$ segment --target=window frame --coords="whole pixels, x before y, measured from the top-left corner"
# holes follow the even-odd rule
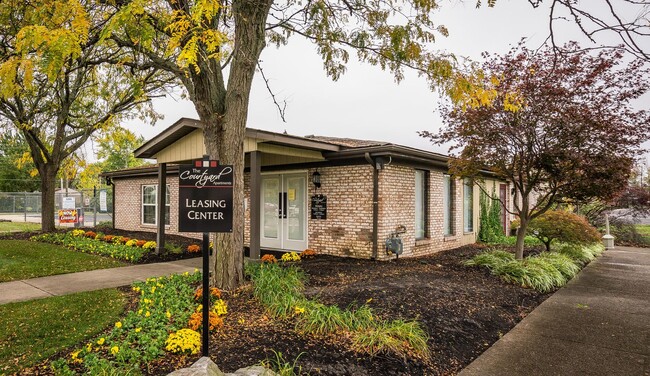
[[[443,236],[453,236],[455,232],[454,229],[454,187],[454,180],[451,175],[447,174],[443,174]]]
[[[148,226],[157,226],[158,212],[158,202],[157,198],[158,190],[158,184],[141,184],[141,193],[140,197],[141,201],[141,225]],[[170,185],[166,184],[165,216],[165,226],[169,226],[171,221],[171,208]],[[145,206],[154,207],[154,219],[153,223],[145,222]],[[145,189],[148,187],[153,187],[153,193],[154,203],[145,203],[144,197],[145,193]]]
[[[464,179],[463,184],[463,229],[464,233],[474,233],[474,185],[472,179]]]
[[[415,240],[429,239],[429,206],[428,202],[429,196],[428,192],[429,188],[429,171],[419,169],[415,169],[414,190],[414,236]],[[421,198],[422,202],[420,210],[421,210],[420,216],[421,214],[422,229],[419,229],[418,224],[419,215],[418,214],[418,186],[421,190]],[[418,176],[420,173],[422,177],[419,185],[418,183]]]

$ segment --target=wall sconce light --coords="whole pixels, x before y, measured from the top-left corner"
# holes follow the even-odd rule
[[[321,174],[316,170],[312,175],[312,182],[316,188],[320,188],[321,186]]]

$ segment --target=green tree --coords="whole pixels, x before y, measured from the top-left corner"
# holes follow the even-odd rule
[[[96,139],[98,148],[97,157],[102,160],[101,166],[103,171],[110,171],[127,168],[138,167],[147,164],[147,162],[134,156],[133,151],[144,143],[144,137],[136,135],[129,130],[118,126],[109,129]]]
[[[29,147],[19,134],[12,132],[7,132],[0,135],[0,192],[18,192],[33,191],[37,190],[39,186],[39,182],[38,178],[32,175],[31,159],[25,161],[25,154],[29,154]]]
[[[501,207],[502,205],[495,192],[495,188],[494,186],[490,195],[481,187],[481,191],[479,200],[480,214],[480,223],[478,236],[479,240],[486,243],[493,242],[504,235],[504,230],[501,221]]]
[[[156,116],[150,106],[150,97],[163,94],[161,89],[171,83],[172,77],[149,66],[134,67],[124,64],[135,59],[135,54],[99,38],[106,21],[111,18],[113,8],[99,2],[39,0],[5,0],[0,3],[0,124],[12,127],[21,133],[27,144],[40,178],[42,197],[42,231],[54,230],[54,193],[56,177],[63,163],[88,140],[93,133],[100,129],[107,129],[138,113],[143,117],[154,120]]]
[[[444,89],[452,98],[470,103],[485,103],[489,98],[476,77],[468,77],[458,74],[455,69],[455,57],[451,54],[427,51],[437,37],[448,35],[446,28],[434,22],[433,15],[439,5],[435,0],[378,1],[374,0],[346,1],[321,0],[304,2],[297,0],[134,0],[126,2],[113,2],[117,12],[109,21],[103,37],[138,53],[138,59],[124,64],[136,66],[153,66],[174,74],[183,85],[203,124],[206,150],[210,157],[235,167],[234,191],[233,234],[217,234],[215,244],[217,251],[213,261],[216,286],[231,290],[243,283],[243,184],[244,152],[243,145],[251,86],[261,52],[269,42],[280,46],[287,43],[290,37],[302,37],[314,43],[323,60],[325,72],[336,81],[344,72],[352,50],[359,60],[389,70],[398,82],[403,78],[405,69],[413,69],[426,78],[432,87]]]

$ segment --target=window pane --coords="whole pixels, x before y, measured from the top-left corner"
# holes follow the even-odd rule
[[[443,178],[443,231],[444,235],[452,235],[452,227],[451,223],[452,213],[452,200],[451,177],[448,175],[444,175]]]
[[[156,215],[155,206],[148,205],[144,205],[146,206],[143,206],[143,223],[146,224],[156,224],[156,220],[155,215]]]
[[[148,186],[143,186],[143,198],[142,200],[143,204],[156,204],[156,186],[154,185],[146,185]]]
[[[165,207],[165,225],[169,225],[170,223],[170,206],[168,205],[166,206]]]
[[[473,232],[473,186],[471,180],[465,180],[464,183],[464,203],[463,201],[464,207],[464,232]]]
[[[425,188],[425,171],[416,170],[415,177],[415,235],[416,239],[421,239],[425,237]]]

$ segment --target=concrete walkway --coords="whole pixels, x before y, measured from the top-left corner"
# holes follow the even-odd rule
[[[650,376],[650,249],[619,247],[608,251],[589,265],[573,280],[540,305],[507,334],[461,372],[459,376],[488,375],[601,375]]]
[[[65,274],[0,283],[0,304],[31,300],[80,292],[111,288],[128,285],[136,281],[143,281],[151,277],[156,277],[186,272],[193,272],[196,268],[201,269],[201,257],[170,262],[146,264]]]

